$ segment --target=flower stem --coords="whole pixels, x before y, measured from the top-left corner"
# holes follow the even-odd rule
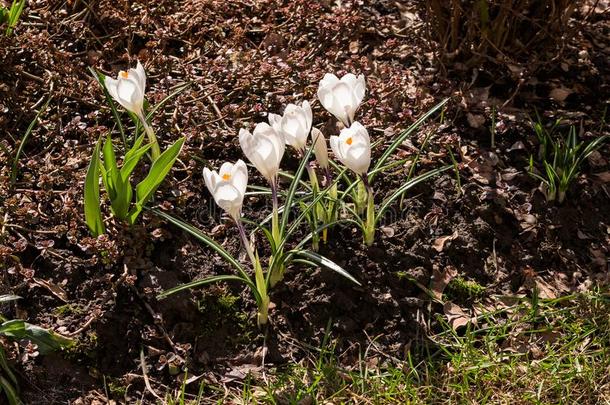
[[[309,211],[311,212],[313,228],[312,243],[312,251],[318,251],[319,247],[319,241],[320,237],[316,231],[318,223],[318,218],[320,213],[325,209],[320,201]],[[319,192],[319,185],[316,174],[314,170],[307,161],[306,167],[309,177],[314,199]]]
[[[272,199],[273,206],[272,219],[272,235],[275,245],[278,246],[281,241],[281,236],[279,226],[279,214],[278,193],[278,189],[277,178],[271,183]]]
[[[366,174],[361,176],[364,185],[367,191],[367,207],[365,227],[363,231],[364,235],[364,241],[367,246],[372,246],[375,236],[375,214],[374,197],[374,193],[372,188],[369,182]]]
[[[161,154],[159,145],[156,137],[152,128],[148,123],[142,111],[141,113],[137,114],[140,121],[147,135],[149,141],[152,145],[151,149],[152,161],[154,162]]]
[[[258,254],[253,251],[248,239],[242,222],[238,219],[235,220],[239,232],[242,243],[244,246],[252,263],[254,271],[256,287],[261,299],[258,309],[257,322],[259,326],[266,324],[268,320],[268,308],[270,300],[268,295],[266,282]]]
[[[239,232],[241,241],[253,265],[255,265],[256,260],[255,257],[254,253],[251,246],[246,234],[243,224],[240,219],[236,219],[235,221]]]
[[[276,249],[281,243],[282,235],[279,226],[279,218],[278,187],[277,178],[271,184],[273,208],[272,217],[272,236]],[[270,263],[270,269],[271,273],[270,278],[270,286],[272,287],[283,278],[283,274],[285,269],[283,262],[277,262],[277,264],[275,259],[282,257],[282,251],[275,251],[272,259]]]

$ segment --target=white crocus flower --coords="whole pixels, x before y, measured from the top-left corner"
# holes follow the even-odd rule
[[[325,170],[328,170],[328,153],[326,140],[323,134],[320,130],[316,128],[312,128],[311,132],[311,136],[313,144],[314,152],[316,159],[320,167]]]
[[[248,181],[247,165],[240,159],[234,164],[227,162],[221,166],[219,172],[209,170],[208,168],[204,168],[203,173],[205,183],[217,204],[224,210],[237,222],[239,222],[242,207]]]
[[[151,152],[154,161],[160,156],[160,149],[155,135],[153,130],[147,121],[144,112],[144,98],[146,86],[146,75],[143,67],[138,60],[136,68],[125,71],[120,71],[116,80],[105,75],[104,83],[110,95],[122,106],[127,110],[135,114],[140,121],[152,145]]]
[[[305,152],[307,138],[311,129],[312,123],[312,111],[310,105],[306,100],[300,106],[293,104],[288,104],[283,115],[279,121],[279,126],[277,122],[277,116],[269,118],[275,122],[274,127],[278,127],[284,136],[287,144],[293,147],[300,152]]]
[[[358,122],[354,122],[350,127],[345,128],[341,131],[339,136],[330,136],[330,142],[331,148],[336,157],[346,166],[357,174],[365,177],[371,162],[371,148],[369,135],[365,127]]]
[[[346,126],[350,126],[354,119],[355,113],[363,99],[366,91],[366,85],[364,75],[359,75],[357,78],[353,73],[349,73],[339,79],[333,74],[326,74],[319,84],[317,95],[323,107],[332,114]]]
[[[239,143],[244,153],[249,160],[272,185],[276,185],[277,176],[279,168],[285,149],[285,141],[284,136],[267,123],[258,123],[252,133],[244,129],[240,129],[239,134]]]
[[[125,71],[120,71],[116,79],[106,76],[104,81],[109,94],[122,106],[127,110],[139,116],[143,115],[143,107],[146,82],[146,75],[143,66],[138,61],[136,68]]]

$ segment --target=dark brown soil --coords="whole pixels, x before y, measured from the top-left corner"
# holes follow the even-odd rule
[[[528,122],[536,110],[548,122],[560,116],[580,127],[586,140],[609,132],[605,110],[610,100],[610,13],[593,13],[569,45],[560,63],[537,73],[520,84],[495,65],[463,80],[461,71],[442,77],[423,34],[422,21],[409,18],[419,7],[387,1],[342,2],[276,1],[229,2],[210,0],[135,2],[41,0],[29,4],[13,37],[0,39],[0,265],[3,270],[1,293],[12,292],[23,297],[16,306],[3,308],[3,316],[21,318],[76,338],[76,347],[50,356],[28,357],[14,350],[11,356],[18,369],[24,401],[29,404],[88,403],[108,397],[121,401],[124,394],[107,387],[129,387],[126,396],[131,402],[146,395],[139,361],[143,350],[152,385],[160,392],[180,386],[185,372],[211,384],[234,384],[244,379],[244,366],[279,365],[301,361],[330,332],[337,340],[336,350],[345,366],[354,365],[372,338],[391,357],[404,359],[407,351],[431,344],[426,338],[444,311],[418,285],[431,287],[448,268],[486,288],[484,295],[532,293],[532,285],[556,295],[608,282],[610,223],[608,145],[591,157],[563,206],[548,205],[525,169],[538,144]],[[255,302],[241,286],[221,284],[156,301],[155,295],[163,290],[204,276],[232,272],[224,261],[192,238],[148,212],[130,229],[107,216],[108,234],[93,240],[84,224],[82,201],[84,175],[96,140],[111,131],[120,143],[110,110],[87,68],[91,66],[109,75],[134,64],[137,58],[145,65],[148,76],[147,99],[154,105],[184,82],[192,85],[168,103],[152,122],[163,145],[185,135],[187,143],[169,181],[159,191],[154,204],[206,231],[233,253],[240,254],[236,228],[222,219],[203,183],[201,168],[243,157],[235,138],[239,129],[266,120],[266,111],[279,112],[286,103],[302,99],[314,101],[318,82],[325,73],[363,72],[367,80],[367,98],[358,115],[375,140],[388,140],[443,98],[452,97],[442,125],[437,119],[428,123],[396,154],[403,158],[413,156],[429,131],[435,131],[417,169],[420,173],[450,162],[446,147],[452,148],[460,163],[461,194],[453,171],[414,188],[383,223],[374,247],[364,249],[358,230],[347,227],[334,229],[320,252],[341,265],[363,284],[357,288],[333,272],[293,265],[272,294],[271,325],[265,330],[256,329]],[[10,182],[13,160],[26,129],[48,97],[52,99],[22,149],[13,187]],[[375,183],[379,202],[403,180],[409,168],[400,168]],[[254,221],[269,214],[268,202],[253,197],[245,203],[245,215]],[[330,115],[314,102],[314,123],[328,135],[337,132]],[[495,148],[490,148],[491,106],[497,111]],[[284,157],[287,170],[297,168],[295,157]],[[571,94],[559,101],[557,88],[569,89]],[[467,309],[473,302],[455,297],[457,304]],[[197,392],[198,382],[187,388]]]

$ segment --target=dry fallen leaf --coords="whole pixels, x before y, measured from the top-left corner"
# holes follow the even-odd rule
[[[433,244],[433,248],[438,252],[442,252],[444,248],[446,242],[449,241],[456,239],[458,235],[458,231],[457,230],[451,235],[442,236],[436,239]]]
[[[457,269],[452,266],[448,266],[441,272],[436,269],[433,270],[433,276],[430,289],[431,291],[438,300],[442,300],[442,295],[445,288],[453,278],[457,276]]]
[[[58,285],[45,280],[32,277],[31,281],[35,284],[41,287],[48,289],[51,293],[64,302],[68,303],[68,296],[65,290]]]
[[[469,124],[472,128],[478,129],[482,127],[485,123],[485,121],[486,121],[484,116],[479,114],[475,114],[467,113],[467,120]]]
[[[558,102],[563,102],[569,95],[573,93],[573,90],[570,89],[565,87],[557,87],[559,88],[555,88],[549,93],[549,97],[554,100]]]
[[[444,304],[443,310],[448,322],[453,329],[456,330],[461,327],[465,326],[469,323],[475,320],[468,314],[459,306],[449,301]]]

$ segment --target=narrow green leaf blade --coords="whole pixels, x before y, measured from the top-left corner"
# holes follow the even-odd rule
[[[384,152],[378,160],[374,166],[373,171],[377,170],[385,164],[387,160],[394,151],[403,143],[406,138],[410,135],[424,122],[430,117],[442,108],[450,99],[446,98],[436,105],[431,109],[427,112],[408,128],[399,135],[390,145]]]
[[[130,222],[133,223],[143,208],[163,181],[173,166],[180,152],[185,141],[185,137],[181,138],[160,155],[158,159],[154,161],[146,178],[139,183],[136,187],[136,193],[137,199],[136,206],[130,214]]]
[[[21,297],[16,295],[8,294],[3,294],[5,295],[0,295],[0,303],[13,301],[23,298]]]
[[[72,346],[73,341],[50,330],[34,325],[25,322],[25,331],[24,338],[28,339],[38,346],[38,349],[41,354],[46,354],[61,348]]]
[[[190,289],[222,281],[234,281],[245,282],[241,277],[234,275],[218,275],[194,281],[174,287],[163,292],[157,295],[157,299],[162,299],[179,292]]]
[[[99,191],[99,176],[100,168],[99,160],[100,146],[101,138],[94,149],[93,155],[86,175],[84,189],[84,209],[86,222],[93,236],[97,237],[105,232],[104,226],[101,213],[101,207]]]
[[[336,272],[349,280],[359,286],[362,284],[352,276],[344,269],[340,266],[331,260],[317,253],[311,251],[305,250],[292,251],[296,256],[301,256],[319,265],[327,268]]]
[[[376,224],[382,216],[389,207],[396,199],[402,195],[407,191],[418,184],[423,182],[445,171],[453,168],[453,165],[447,165],[430,171],[429,171],[411,179],[405,183],[399,188],[395,190],[393,194],[385,200],[383,202],[378,211],[375,220]]]

